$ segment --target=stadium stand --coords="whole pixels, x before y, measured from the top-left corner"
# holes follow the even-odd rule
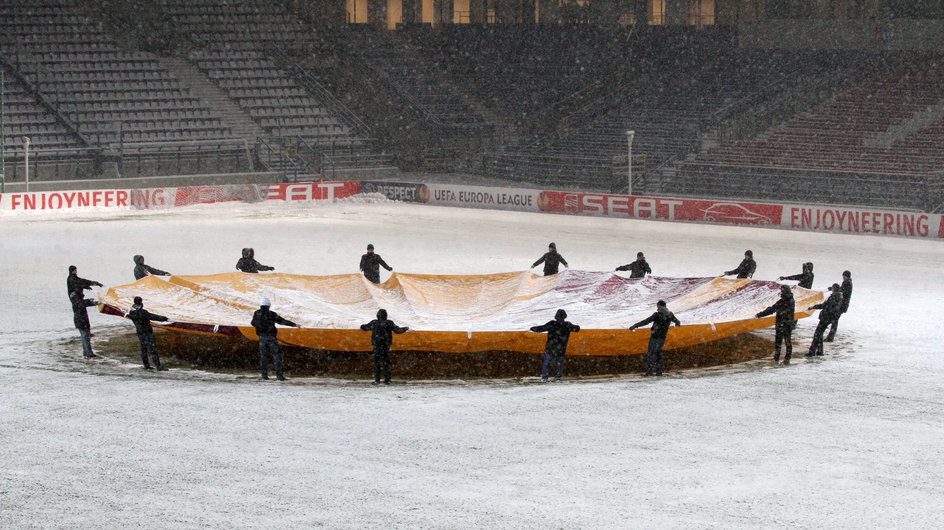
[[[191,173],[201,171],[244,171],[254,163],[298,179],[391,169],[395,160],[403,168],[462,170],[512,182],[565,189],[625,190],[627,167],[627,130],[634,130],[633,169],[635,193],[830,202],[911,208],[937,208],[944,157],[943,55],[925,52],[748,49],[739,45],[736,27],[647,26],[620,27],[591,24],[405,24],[392,33],[368,24],[333,24],[307,12],[304,21],[291,11],[302,4],[261,0],[154,0],[143,19],[138,4],[116,1],[36,0],[30,3],[6,2],[0,13],[0,59],[5,75],[6,123],[3,140],[14,176],[21,136],[30,136],[37,165],[49,158],[57,176]]]
[[[4,67],[4,138],[3,138],[5,149],[11,152],[19,148],[22,136],[29,136],[35,149],[79,148],[83,146],[73,132],[57,118],[55,114],[41,103],[33,92],[17,77],[12,68]]]
[[[197,47],[186,55],[211,81],[228,95],[265,133],[258,146],[260,161],[269,168],[291,172],[295,178],[308,174],[320,174],[353,169],[390,168],[393,160],[378,144],[367,126],[321,86],[315,78],[293,63],[291,56],[294,51],[311,47],[315,42],[313,32],[275,3],[258,1],[224,2],[217,0],[161,0],[158,4],[169,23],[173,38]]]
[[[458,88],[448,85],[438,66],[426,61],[424,57],[402,41],[390,37],[384,32],[365,26],[349,32],[344,40],[346,52],[366,62],[371,69],[383,78],[399,97],[406,100],[423,114],[427,122],[435,125],[447,132],[466,134],[489,134],[492,129],[480,112],[472,106]]]
[[[869,76],[847,86],[828,101],[799,114],[750,140],[724,142],[699,153],[679,166],[678,174],[688,192],[703,195],[731,194],[756,198],[788,197],[800,201],[812,191],[840,202],[915,208],[925,206],[918,196],[927,191],[927,176],[944,165],[944,96],[940,91],[944,75],[941,55],[900,52],[883,56],[869,67]]]
[[[14,2],[0,13],[0,32],[3,36],[3,57],[15,75],[27,82],[40,100],[46,102],[81,146],[93,151],[96,162],[94,172],[122,173],[123,162],[139,156],[149,159],[147,164],[138,159],[132,166],[148,175],[150,171],[190,172],[212,170],[212,163],[190,167],[182,160],[232,153],[236,139],[213,111],[192,95],[148,53],[125,49],[90,16],[79,2],[67,0],[44,0],[27,4]],[[50,120],[38,120],[28,123],[31,135],[43,141],[47,134],[62,135],[61,128],[48,129]],[[34,152],[34,163],[41,166],[47,157],[59,164],[60,153],[39,148]],[[159,160],[169,156],[178,162],[158,171]],[[218,149],[208,149],[207,145],[219,145]]]
[[[114,147],[121,142],[143,142],[217,139],[232,137],[216,117],[183,89],[148,53],[121,50],[110,36],[101,30],[70,2],[42,2],[8,10],[0,21],[2,30],[15,44],[13,62],[24,76],[35,81],[35,88],[57,104],[62,111],[71,117],[78,131],[94,146]]]
[[[657,67],[646,73],[644,82],[618,86],[615,91],[563,120],[564,126],[553,134],[514,152],[506,152],[489,161],[489,170],[496,175],[533,175],[549,184],[570,185],[608,189],[616,182],[625,183],[623,170],[615,181],[613,175],[614,161],[622,157],[624,168],[627,149],[626,131],[635,130],[634,157],[644,158],[649,168],[653,169],[683,158],[700,147],[702,136],[732,113],[740,111],[745,104],[758,105],[785,88],[805,64],[799,54],[744,51],[731,51],[720,41],[706,41],[702,49],[685,60],[679,60],[671,47],[663,49],[666,61],[653,60]],[[581,158],[578,166],[557,163]]]
[[[407,28],[399,33],[411,44],[437,64],[456,86],[471,87],[471,93],[483,103],[508,116],[512,122],[524,126],[535,117],[547,114],[556,105],[607,80],[607,76],[625,64],[625,45],[629,40],[626,31],[616,31],[589,25],[540,26],[504,25],[468,25],[450,25],[433,32],[424,28]]]

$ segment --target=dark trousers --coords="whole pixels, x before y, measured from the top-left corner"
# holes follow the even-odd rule
[[[381,372],[383,372],[383,379],[385,383],[389,383],[391,378],[391,361],[389,351],[389,349],[379,349],[374,351],[374,379],[375,383],[379,383],[381,379]]]
[[[90,329],[86,328],[79,328],[80,335],[83,349],[83,357],[90,358],[94,356],[90,341]]]
[[[277,378],[283,378],[282,367],[282,360],[276,336],[274,335],[261,335],[259,339],[260,365],[260,373],[262,377],[268,377],[268,357],[271,356],[272,358]]]
[[[832,319],[821,319],[815,329],[811,345],[809,351],[808,356],[814,356],[812,355],[820,356],[824,355],[823,343],[824,337],[823,338],[826,328],[830,326]]]
[[[562,377],[565,360],[565,355],[562,353],[558,355],[553,353],[545,352],[543,357],[542,376],[541,374],[542,380],[547,380],[549,376],[550,368],[552,364],[556,364],[556,378],[559,379]]]
[[[157,351],[156,344],[153,333],[139,334],[139,339],[142,363],[144,367],[150,367],[148,359],[149,354],[154,365],[157,369],[161,367]]]
[[[838,315],[832,320],[829,332],[826,338],[827,341],[833,341],[835,337],[838,326],[838,322],[842,314]]]
[[[655,370],[655,375],[662,375],[664,364],[662,349],[666,340],[665,337],[659,338],[655,337],[651,337],[648,346],[646,361],[646,375],[651,376]]]
[[[786,352],[784,359],[788,362],[792,356],[792,333],[794,321],[791,319],[781,324],[778,322],[775,327],[775,354],[774,359],[779,360],[781,352],[781,345],[784,344]]]

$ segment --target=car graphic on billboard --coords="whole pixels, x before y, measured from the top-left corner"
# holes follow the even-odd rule
[[[763,225],[774,224],[773,220],[766,216],[751,210],[739,204],[733,203],[716,203],[704,210],[704,221],[714,222],[740,224],[754,224]]]

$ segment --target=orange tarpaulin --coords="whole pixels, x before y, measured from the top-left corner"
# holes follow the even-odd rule
[[[483,275],[425,275],[396,273],[383,284],[372,284],[358,274],[324,276],[230,273],[202,276],[174,276],[167,280],[152,275],[132,284],[111,288],[102,299],[101,312],[123,316],[131,307],[133,296],[141,296],[148,311],[168,317],[171,322],[154,324],[175,331],[236,336],[258,339],[249,322],[263,295],[272,301],[272,310],[302,327],[279,329],[279,340],[286,344],[337,351],[370,351],[370,333],[359,330],[359,325],[373,319],[378,308],[386,308],[392,320],[412,331],[395,337],[392,349],[455,353],[491,351],[543,352],[545,335],[527,331],[552,319],[557,309],[566,309],[570,321],[584,328],[571,336],[568,355],[625,355],[645,352],[649,337],[648,329],[630,331],[626,328],[652,314],[657,300],[663,299],[684,325],[670,329],[665,348],[670,349],[708,342],[773,325],[774,317],[756,319],[752,316],[779,299],[777,282],[715,278],[659,278],[628,279],[612,273],[566,270],[560,274],[543,278],[526,271]],[[794,287],[799,319],[811,314],[802,310],[823,300],[821,292]]]

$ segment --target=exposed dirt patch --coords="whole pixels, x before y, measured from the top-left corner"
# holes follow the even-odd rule
[[[534,376],[540,373],[543,355],[503,351],[460,354],[407,351],[392,353],[393,374],[399,379],[474,378],[501,378]],[[204,370],[214,371],[255,373],[258,369],[258,343],[249,340],[159,332],[155,334],[162,362],[166,365],[187,365]],[[665,352],[666,371],[672,371],[725,365],[770,357],[773,351],[773,342],[757,334],[745,334],[710,343]],[[282,346],[285,373],[297,376],[357,377],[371,377],[373,372],[373,356],[368,352],[339,352]],[[645,354],[622,356],[566,356],[565,374],[569,376],[592,376],[643,373],[645,369]],[[138,341],[134,333],[111,336],[100,348],[105,355],[134,361],[139,359]]]

